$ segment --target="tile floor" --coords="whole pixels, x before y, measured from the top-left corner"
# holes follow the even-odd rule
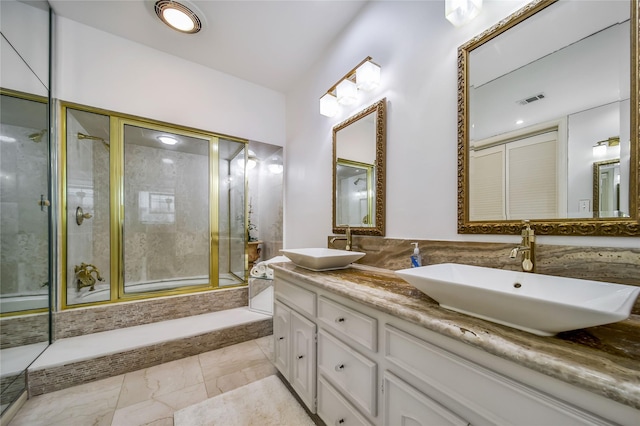
[[[42,425],[79,426],[92,425],[135,426],[140,425],[173,426],[173,412],[276,373],[272,363],[272,335],[258,339],[122,375],[35,397],[27,401],[8,426],[37,426]]]

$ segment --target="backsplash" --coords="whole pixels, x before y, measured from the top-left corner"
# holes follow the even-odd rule
[[[353,235],[352,240],[352,250],[368,253],[358,263],[393,270],[410,268],[409,258],[413,250],[412,242],[418,242],[423,259],[423,265],[446,263],[457,263],[511,270],[521,270],[520,256],[516,259],[510,259],[509,255],[516,243],[496,243],[393,239],[381,237],[361,236]],[[551,245],[537,244],[536,249],[536,257],[535,261],[536,273],[557,276],[585,279],[640,286],[640,248],[617,248]],[[640,314],[640,297],[632,310],[632,314]],[[336,241],[331,247],[344,249],[345,241]]]

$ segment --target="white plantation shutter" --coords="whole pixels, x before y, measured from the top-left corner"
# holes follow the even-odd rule
[[[558,218],[558,200],[557,191],[558,185],[557,158],[557,132],[549,132],[507,144],[506,149],[507,179],[507,219],[516,220],[532,218],[541,219]]]
[[[560,217],[558,201],[558,131],[550,131],[545,133],[527,137],[499,145],[470,152],[469,165],[469,219],[473,221],[496,220],[547,219]]]
[[[505,154],[504,145],[485,149],[478,152],[471,152],[469,164],[470,168],[470,192],[469,196],[470,206],[470,220],[475,221],[505,219],[505,179],[504,170]]]

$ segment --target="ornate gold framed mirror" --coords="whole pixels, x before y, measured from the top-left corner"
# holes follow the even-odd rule
[[[640,236],[639,98],[638,29],[638,0],[620,1],[574,1],[536,0],[458,48],[458,233],[489,234],[520,234],[522,220],[529,219],[538,234],[553,235],[610,236]],[[618,195],[615,212],[603,214],[595,192],[594,166],[605,161],[618,161]]]
[[[333,233],[345,233],[347,225],[353,234],[383,236],[385,231],[385,173],[386,139],[386,99],[382,99],[341,123],[333,127],[333,222]]]

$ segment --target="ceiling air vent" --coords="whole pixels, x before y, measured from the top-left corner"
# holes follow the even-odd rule
[[[526,105],[531,103],[537,101],[544,99],[545,97],[544,93],[541,93],[534,95],[518,101],[516,102],[521,105]]]

